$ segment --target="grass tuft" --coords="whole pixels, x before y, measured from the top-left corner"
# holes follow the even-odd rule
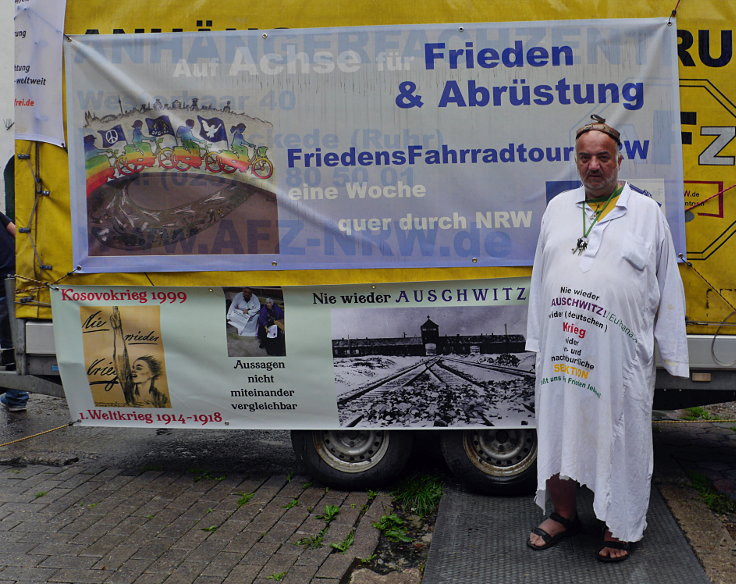
[[[722,514],[731,513],[736,513],[736,502],[727,496],[716,491],[710,479],[699,473],[692,471],[688,471],[687,473],[692,485],[699,494],[705,503],[711,511]]]
[[[440,477],[433,475],[418,474],[408,478],[401,482],[398,486],[392,493],[395,502],[400,505],[403,509],[408,510],[423,518],[433,513],[437,510],[440,501],[444,491],[444,482]]]
[[[703,407],[699,406],[694,407],[686,408],[686,414],[683,419],[690,420],[710,420],[715,418]]]

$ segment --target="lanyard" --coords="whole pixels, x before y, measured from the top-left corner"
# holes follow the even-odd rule
[[[588,236],[597,222],[608,206],[611,200],[612,200],[621,193],[623,189],[623,185],[613,191],[606,200],[604,205],[599,209],[595,211],[595,215],[589,227],[586,226],[586,219],[585,200],[582,205],[583,225],[583,234],[577,241],[576,247],[572,249],[572,253],[580,255],[584,252],[587,247],[588,241]]]
[[[594,212],[595,215],[589,227],[586,228],[586,222],[585,201],[582,206],[583,224],[583,238],[586,239],[601,216],[609,205],[610,201],[621,193],[623,189],[623,185],[613,191],[606,200],[603,206]]]

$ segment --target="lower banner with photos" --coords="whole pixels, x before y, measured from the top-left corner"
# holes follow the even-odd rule
[[[507,428],[533,426],[535,354],[525,351],[528,277],[491,280],[307,287],[249,287],[247,281],[236,287],[192,287],[184,288],[61,286],[51,294],[58,362],[72,419],[82,425],[110,426],[260,429],[294,429],[486,427]]]

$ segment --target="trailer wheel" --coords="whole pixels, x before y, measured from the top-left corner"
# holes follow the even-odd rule
[[[412,432],[402,431],[360,430],[344,430],[334,431],[312,430],[312,431],[291,431],[292,445],[297,456],[314,478],[329,486],[345,489],[364,489],[383,485],[397,477],[405,465],[411,453],[413,438]]]
[[[454,475],[468,487],[479,493],[497,495],[506,495],[527,493],[533,490],[536,484],[536,470],[537,442],[536,431],[532,429],[488,429],[486,430],[444,431],[441,437],[441,451],[448,466]]]

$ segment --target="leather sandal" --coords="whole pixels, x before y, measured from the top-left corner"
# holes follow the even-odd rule
[[[565,530],[553,536],[539,527],[534,527],[532,530],[533,533],[541,537],[545,543],[541,545],[535,545],[527,538],[527,546],[536,551],[547,549],[556,545],[565,538],[575,535],[581,531],[581,524],[577,516],[573,519],[568,519],[554,512],[549,515],[549,518],[565,527]]]
[[[627,560],[631,554],[631,546],[630,542],[622,541],[610,541],[604,540],[596,555],[598,560],[605,563],[615,563]],[[601,555],[601,552],[606,548],[622,550],[628,552],[624,555],[616,557],[606,556]]]

